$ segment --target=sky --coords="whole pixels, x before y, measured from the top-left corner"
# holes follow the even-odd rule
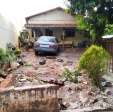
[[[64,1],[66,0],[0,0],[0,14],[6,18],[8,20],[12,22],[13,22],[13,23],[18,31],[20,31],[23,27],[25,23],[25,17],[35,14],[36,14],[40,12],[46,11],[46,10],[54,8],[59,6],[64,8],[65,7],[65,3]]]

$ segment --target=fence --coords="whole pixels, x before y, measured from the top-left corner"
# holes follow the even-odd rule
[[[108,62],[108,71],[112,73],[113,73],[113,40],[110,39],[110,40],[103,41],[103,45],[105,49],[109,52],[111,56],[109,61]]]

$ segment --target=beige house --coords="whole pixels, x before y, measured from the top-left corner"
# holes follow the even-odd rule
[[[32,38],[33,36],[33,39],[37,39],[39,36],[44,35],[55,36],[62,42],[60,43],[64,42],[66,44],[72,44],[73,42],[76,43],[78,39],[79,40],[80,40],[80,36],[76,36],[79,34],[76,34],[76,29],[75,20],[73,16],[71,14],[67,13],[66,12],[63,8],[59,7],[53,9],[40,13],[27,17],[26,18],[26,22],[25,26],[29,31]]]

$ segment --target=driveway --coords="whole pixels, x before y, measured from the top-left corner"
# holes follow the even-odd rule
[[[64,68],[66,68],[73,69],[77,63],[78,63],[79,59],[80,56],[83,51],[83,49],[67,48],[69,49],[66,49],[58,54],[58,56],[48,55],[48,54],[40,56],[35,56],[34,52],[32,51],[34,50],[30,50],[29,52],[24,51],[23,53],[22,51],[22,56],[25,63],[25,64],[26,65],[22,66],[12,73],[16,76],[15,82],[14,80],[13,85],[14,86],[35,85],[39,84],[43,84],[44,83],[40,80],[49,80],[55,78],[53,79],[58,79],[59,77],[59,75],[61,75]],[[41,60],[45,60],[45,64],[41,65],[40,62]]]

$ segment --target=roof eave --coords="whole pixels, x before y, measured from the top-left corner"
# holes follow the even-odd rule
[[[64,9],[60,7],[55,7],[57,8],[50,9],[46,11],[39,13],[26,17],[25,18],[26,22],[27,21],[31,18],[35,16],[37,16],[48,12],[53,11],[57,9],[59,9],[64,10]]]

